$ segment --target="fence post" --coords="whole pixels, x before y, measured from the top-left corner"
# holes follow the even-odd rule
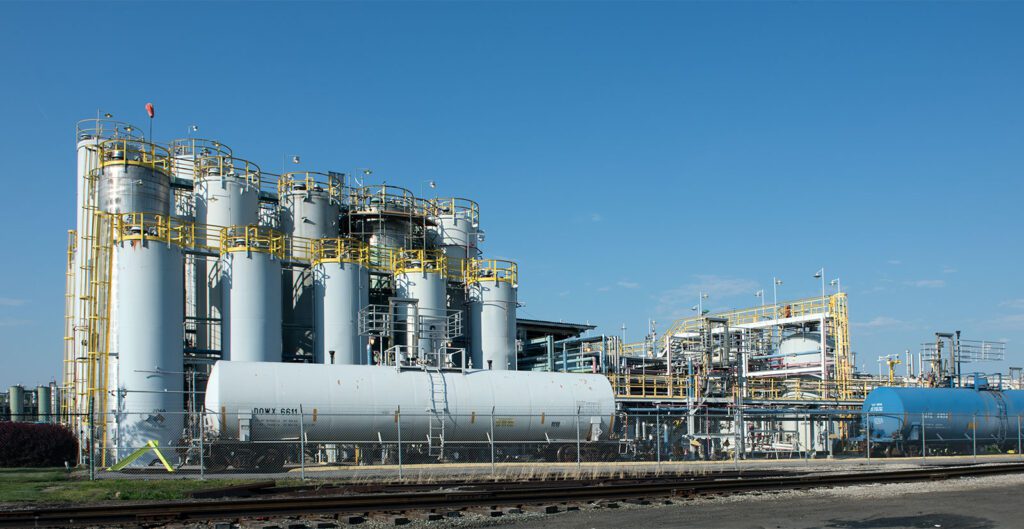
[[[300,409],[300,422],[299,426],[300,434],[300,451],[299,455],[300,465],[300,479],[305,482],[305,446],[304,423],[304,414],[303,407],[300,403],[299,407]]]
[[[403,457],[402,440],[401,417],[401,411],[399,405],[396,411],[397,435],[398,465],[399,469],[399,480],[404,479],[403,470]]]
[[[926,434],[925,419],[925,412],[921,412],[921,418],[920,429],[922,445],[922,457],[924,460],[927,456]]]
[[[490,453],[491,471],[492,477],[496,477],[495,454],[495,420],[494,416],[495,412],[495,407],[492,406],[490,417]]]
[[[199,444],[200,454],[199,458],[200,464],[200,479],[205,481],[205,471],[204,448],[205,426],[205,403],[201,408],[198,427],[199,427]]]
[[[972,448],[973,456],[975,463],[977,460],[977,447],[976,443],[977,439],[977,415],[976,413],[972,415]]]
[[[867,423],[866,432],[866,457],[868,462],[870,462],[871,456],[871,427],[870,412],[866,412],[866,425]]]
[[[88,448],[89,466],[89,477],[90,481],[95,480],[95,453],[94,434],[95,430],[94,425],[94,397],[90,394],[88,406],[89,418],[88,422],[89,428]]]
[[[661,468],[661,429],[660,414],[656,414],[656,436],[657,442],[656,446],[657,454],[657,469],[660,474]]]
[[[576,440],[577,470],[579,471],[581,468],[581,446],[580,423],[580,407],[578,406],[576,411],[576,415],[575,419],[576,423]]]

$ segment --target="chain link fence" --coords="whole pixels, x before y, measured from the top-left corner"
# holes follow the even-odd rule
[[[79,417],[77,433],[82,447],[81,464],[100,476],[187,474],[202,477],[287,476],[303,479],[442,479],[446,476],[527,477],[588,471],[661,471],[670,465],[684,469],[685,463],[752,460],[858,460],[1002,455],[1022,457],[1022,416],[933,412],[899,415],[840,410],[748,411],[742,414],[714,412],[640,410],[599,419],[584,412],[533,415],[492,413],[462,415],[394,410],[384,413],[324,413],[297,408],[257,409],[231,414],[222,412],[137,414],[125,413],[96,418],[96,427],[90,431],[88,417]]]

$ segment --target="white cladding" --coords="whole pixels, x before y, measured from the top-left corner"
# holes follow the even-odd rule
[[[447,284],[445,276],[434,272],[409,272],[395,274],[396,295],[400,298],[417,299],[416,311],[409,306],[399,306],[396,317],[406,319],[408,332],[405,345],[412,345],[414,331],[420,336],[417,344],[421,353],[435,352],[444,345],[443,340],[446,328],[447,302],[446,290]],[[416,318],[418,314],[418,327]]]
[[[182,354],[184,297],[182,249],[178,246],[150,240],[146,241],[124,241],[115,245],[117,278],[115,301],[119,310],[116,331],[111,344],[112,356],[116,357],[116,374],[112,378],[111,395],[116,395],[116,428],[111,432],[119,460],[151,441],[157,441],[161,447],[172,445],[181,437],[183,422],[183,358]]]
[[[325,262],[313,266],[314,286],[314,306],[316,343],[315,352],[315,364],[332,363],[330,352],[334,351],[334,364],[366,364],[365,349],[367,339],[358,335],[358,312],[369,303],[369,273],[367,268],[356,263],[332,262]]]
[[[219,247],[220,229],[229,226],[245,226],[258,224],[259,214],[258,188],[243,177],[200,173],[194,185],[194,207],[197,225],[208,225],[207,229],[196,231],[196,243],[211,248]],[[199,349],[227,351],[227,321],[222,312],[221,302],[226,296],[221,283],[220,271],[214,261],[201,257],[195,257],[195,307],[197,322],[197,345]]]
[[[474,285],[471,289],[469,306],[471,335],[471,357],[473,367],[496,370],[517,369],[516,358],[516,326],[517,288],[510,283],[502,281],[484,281]]]
[[[223,254],[221,263],[222,273],[221,277],[223,312],[223,359],[242,361],[281,361],[282,351],[281,261],[269,253],[240,251]]]
[[[427,411],[434,409],[431,374],[421,370],[398,370],[390,367],[265,363],[217,362],[211,372],[205,397],[212,428],[223,437],[237,439],[239,420],[251,415],[252,436],[263,440],[294,439],[298,436],[300,411],[308,441],[361,441],[396,440],[397,434],[396,410],[401,412],[402,440],[427,440],[432,415]],[[577,414],[581,440],[607,439],[615,409],[613,390],[607,377],[597,375],[533,372],[470,371],[441,373],[446,391],[445,442],[486,441],[492,427],[490,418],[494,412],[496,437],[517,441],[576,440]]]
[[[449,270],[460,270],[467,258],[477,258],[481,255],[478,246],[478,227],[466,215],[458,212],[439,216],[437,230],[438,244],[442,246],[448,261],[447,265]]]

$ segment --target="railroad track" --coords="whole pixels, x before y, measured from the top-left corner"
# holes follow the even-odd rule
[[[0,527],[58,527],[121,524],[151,524],[190,521],[228,520],[243,517],[330,514],[352,514],[441,510],[448,511],[468,508],[535,505],[602,500],[626,500],[640,498],[728,493],[747,491],[814,488],[855,484],[933,480],[1007,473],[1024,472],[1024,463],[932,467],[907,470],[850,473],[714,478],[673,477],[632,480],[598,479],[546,482],[472,484],[432,490],[274,497],[209,501],[182,501],[139,504],[29,509],[0,512]]]

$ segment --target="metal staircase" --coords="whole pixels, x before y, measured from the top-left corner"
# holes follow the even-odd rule
[[[428,432],[428,455],[440,458],[444,457],[445,429],[446,417],[448,413],[446,380],[442,372],[437,367],[429,366],[424,368],[430,376],[431,388],[431,408],[427,411],[431,413]]]

